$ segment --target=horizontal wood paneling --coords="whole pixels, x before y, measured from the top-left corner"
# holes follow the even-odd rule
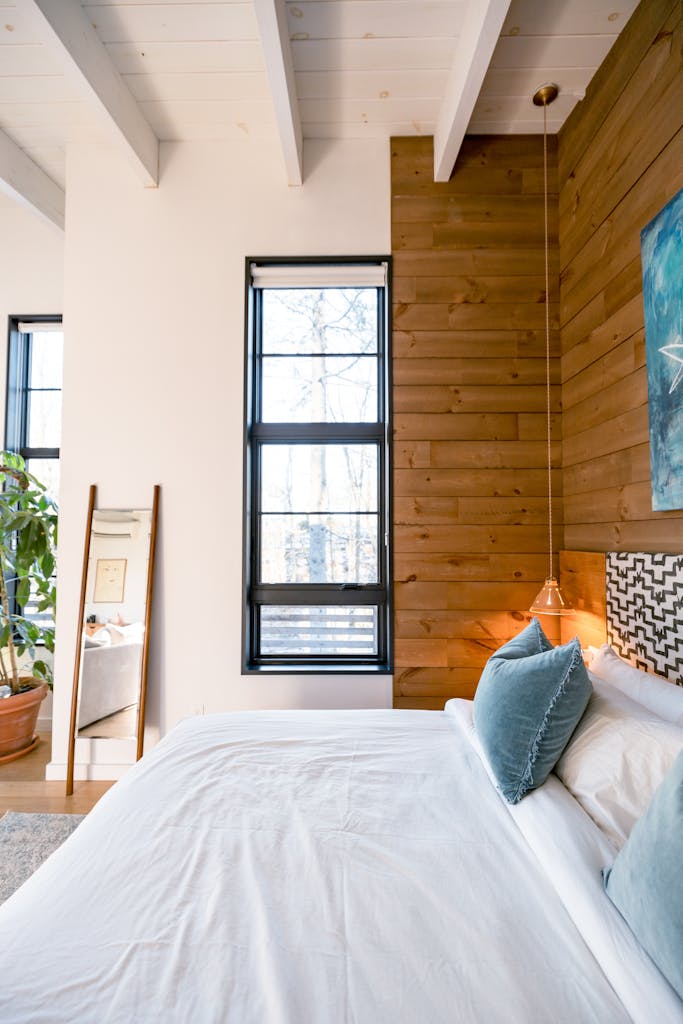
[[[446,552],[419,554],[408,552],[394,556],[394,575],[397,583],[418,581],[429,582],[461,582],[468,580],[511,582],[518,581],[536,581],[546,573],[548,556],[545,552],[536,555],[495,553],[490,555],[482,553],[473,554],[465,553],[453,554]]]
[[[648,427],[640,232],[683,184],[683,7],[679,0],[650,0],[641,3],[559,136],[560,321],[562,358],[564,536],[566,549],[683,551],[683,512],[654,513],[651,507]]]
[[[577,314],[591,298],[603,291],[608,295],[611,285],[640,254],[640,228],[634,232],[633,224],[643,226],[649,222],[683,184],[683,168],[679,161],[680,146],[683,140],[683,132],[679,129],[669,145],[662,151],[648,168],[639,183],[624,196],[609,216],[597,226],[582,248],[570,262],[563,263],[561,273],[563,320],[563,337],[571,321],[569,317]],[[575,339],[580,333],[573,328]]]
[[[493,498],[469,497],[456,498],[450,497],[442,497],[396,498],[394,504],[394,521],[397,527],[412,524],[447,524],[451,526],[462,522],[471,523],[509,525],[522,525],[532,523],[547,523],[548,505],[547,497],[522,501],[518,498],[503,498],[498,496]]]
[[[683,28],[678,5],[672,5],[671,12],[640,61],[636,64],[617,101],[605,117],[598,136],[589,144],[560,192],[559,209],[566,225],[563,230],[562,261],[569,263],[592,234],[594,230],[614,209],[618,202],[640,179],[656,155],[664,149],[671,139],[672,112],[681,101],[678,61],[670,59],[674,53],[680,58]],[[624,118],[624,111],[629,111],[629,118]]]
[[[565,596],[574,609],[574,615],[561,617],[561,638],[563,643],[569,642],[577,634],[584,649],[590,645],[599,646],[607,642],[606,619],[606,564],[604,552],[560,551],[560,583]]]
[[[614,97],[620,94],[629,80],[633,70],[646,55],[651,44],[668,16],[672,6],[671,0],[647,0],[625,26],[617,45],[613,45],[601,63],[591,83],[590,91],[580,110],[567,120],[560,134],[560,146],[558,154],[559,177],[561,182],[568,178],[575,163],[599,134],[602,124],[614,101]]]
[[[614,522],[602,524],[571,524],[566,527],[566,541],[574,549],[583,549],[595,551],[635,551],[680,553],[682,548],[681,540],[683,533],[680,514],[671,512],[660,514],[661,518],[657,520],[656,531],[652,526],[652,520]]]
[[[443,385],[435,386],[406,386],[396,390],[394,405],[394,413],[402,413],[420,411],[431,413],[464,413],[475,410],[479,412],[516,413],[521,409],[531,412],[546,412],[546,389],[543,385],[531,386],[517,385],[514,389],[494,386],[487,387]],[[551,393],[553,407],[559,408],[560,396],[560,387],[554,386]]]
[[[590,458],[584,462],[565,467],[563,474],[563,487],[567,489],[569,496],[594,491],[606,486],[617,486],[621,484],[647,480],[650,481],[650,455],[648,442],[628,448],[597,458]]]
[[[546,469],[497,469],[469,470],[465,473],[461,468],[447,469],[436,468],[422,469],[402,469],[396,468],[394,472],[394,499],[420,494],[426,499],[434,495],[449,496],[519,497],[546,496],[548,487]],[[553,487],[555,493],[560,494],[562,478],[560,469],[553,471]]]
[[[494,550],[506,553],[530,553],[542,551],[547,539],[547,528],[535,526],[490,526],[429,525],[401,526],[395,523],[394,532],[394,550],[396,554],[406,552],[433,553],[451,549],[457,551],[487,551]]]
[[[519,611],[523,613],[528,609],[539,590],[538,581],[503,582],[494,579],[483,582],[460,579],[456,582],[417,582],[395,583],[395,603],[397,609],[443,610],[450,609],[457,612],[464,611],[468,614],[475,610]]]
[[[392,140],[392,229],[394,260],[394,417],[395,700],[398,707],[442,707],[447,697],[472,695],[484,663],[493,651],[529,621],[528,608],[548,571],[545,318],[542,138],[509,136],[496,138],[467,137],[449,183],[434,184],[431,139]],[[552,448],[556,494],[561,494],[558,258],[555,244],[551,250]],[[557,235],[557,213],[555,195],[551,199],[551,233]],[[561,503],[555,505],[557,537],[561,544]],[[551,142],[551,182],[555,175],[555,149]],[[559,636],[559,624],[549,625],[554,636]]]
[[[394,385],[418,386],[425,385],[443,386],[444,381],[453,382],[450,386],[457,387],[468,385],[511,386],[521,384],[545,386],[546,366],[545,358],[499,358],[482,353],[487,352],[486,343],[478,345],[474,339],[470,343],[469,356],[462,358],[414,357],[409,360],[395,357],[393,363]],[[553,365],[551,375],[552,383],[559,384],[559,365]],[[475,358],[475,353],[483,358]]]

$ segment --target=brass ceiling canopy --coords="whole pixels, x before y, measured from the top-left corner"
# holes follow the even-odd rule
[[[533,95],[533,103],[538,106],[547,106],[555,100],[559,93],[559,87],[553,83],[549,83],[540,87]]]

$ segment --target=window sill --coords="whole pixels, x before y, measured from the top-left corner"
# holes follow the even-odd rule
[[[342,664],[292,664],[282,665],[247,665],[242,668],[242,675],[294,675],[393,675],[393,668],[387,664],[356,664],[352,665]]]

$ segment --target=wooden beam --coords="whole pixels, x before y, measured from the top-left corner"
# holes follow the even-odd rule
[[[61,229],[64,230],[65,195],[63,190],[11,139],[4,132],[0,131],[0,190]]]
[[[283,0],[255,0],[254,4],[259,27],[264,55],[289,184],[299,186],[303,181],[303,138],[297,99],[293,64]]]
[[[158,140],[111,60],[88,17],[77,0],[16,0],[16,6],[35,28],[41,43],[47,47],[83,99],[91,105],[108,134],[127,155],[145,186],[156,187],[158,183]]]
[[[446,89],[439,112],[434,140],[434,179],[438,182],[448,182],[452,171],[510,4],[510,0],[469,0]]]

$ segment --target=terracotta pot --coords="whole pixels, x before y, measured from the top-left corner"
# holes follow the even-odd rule
[[[26,753],[36,745],[35,729],[40,705],[47,694],[48,688],[46,682],[30,677],[19,677],[22,683],[33,683],[32,689],[0,700],[0,762],[11,760]]]

